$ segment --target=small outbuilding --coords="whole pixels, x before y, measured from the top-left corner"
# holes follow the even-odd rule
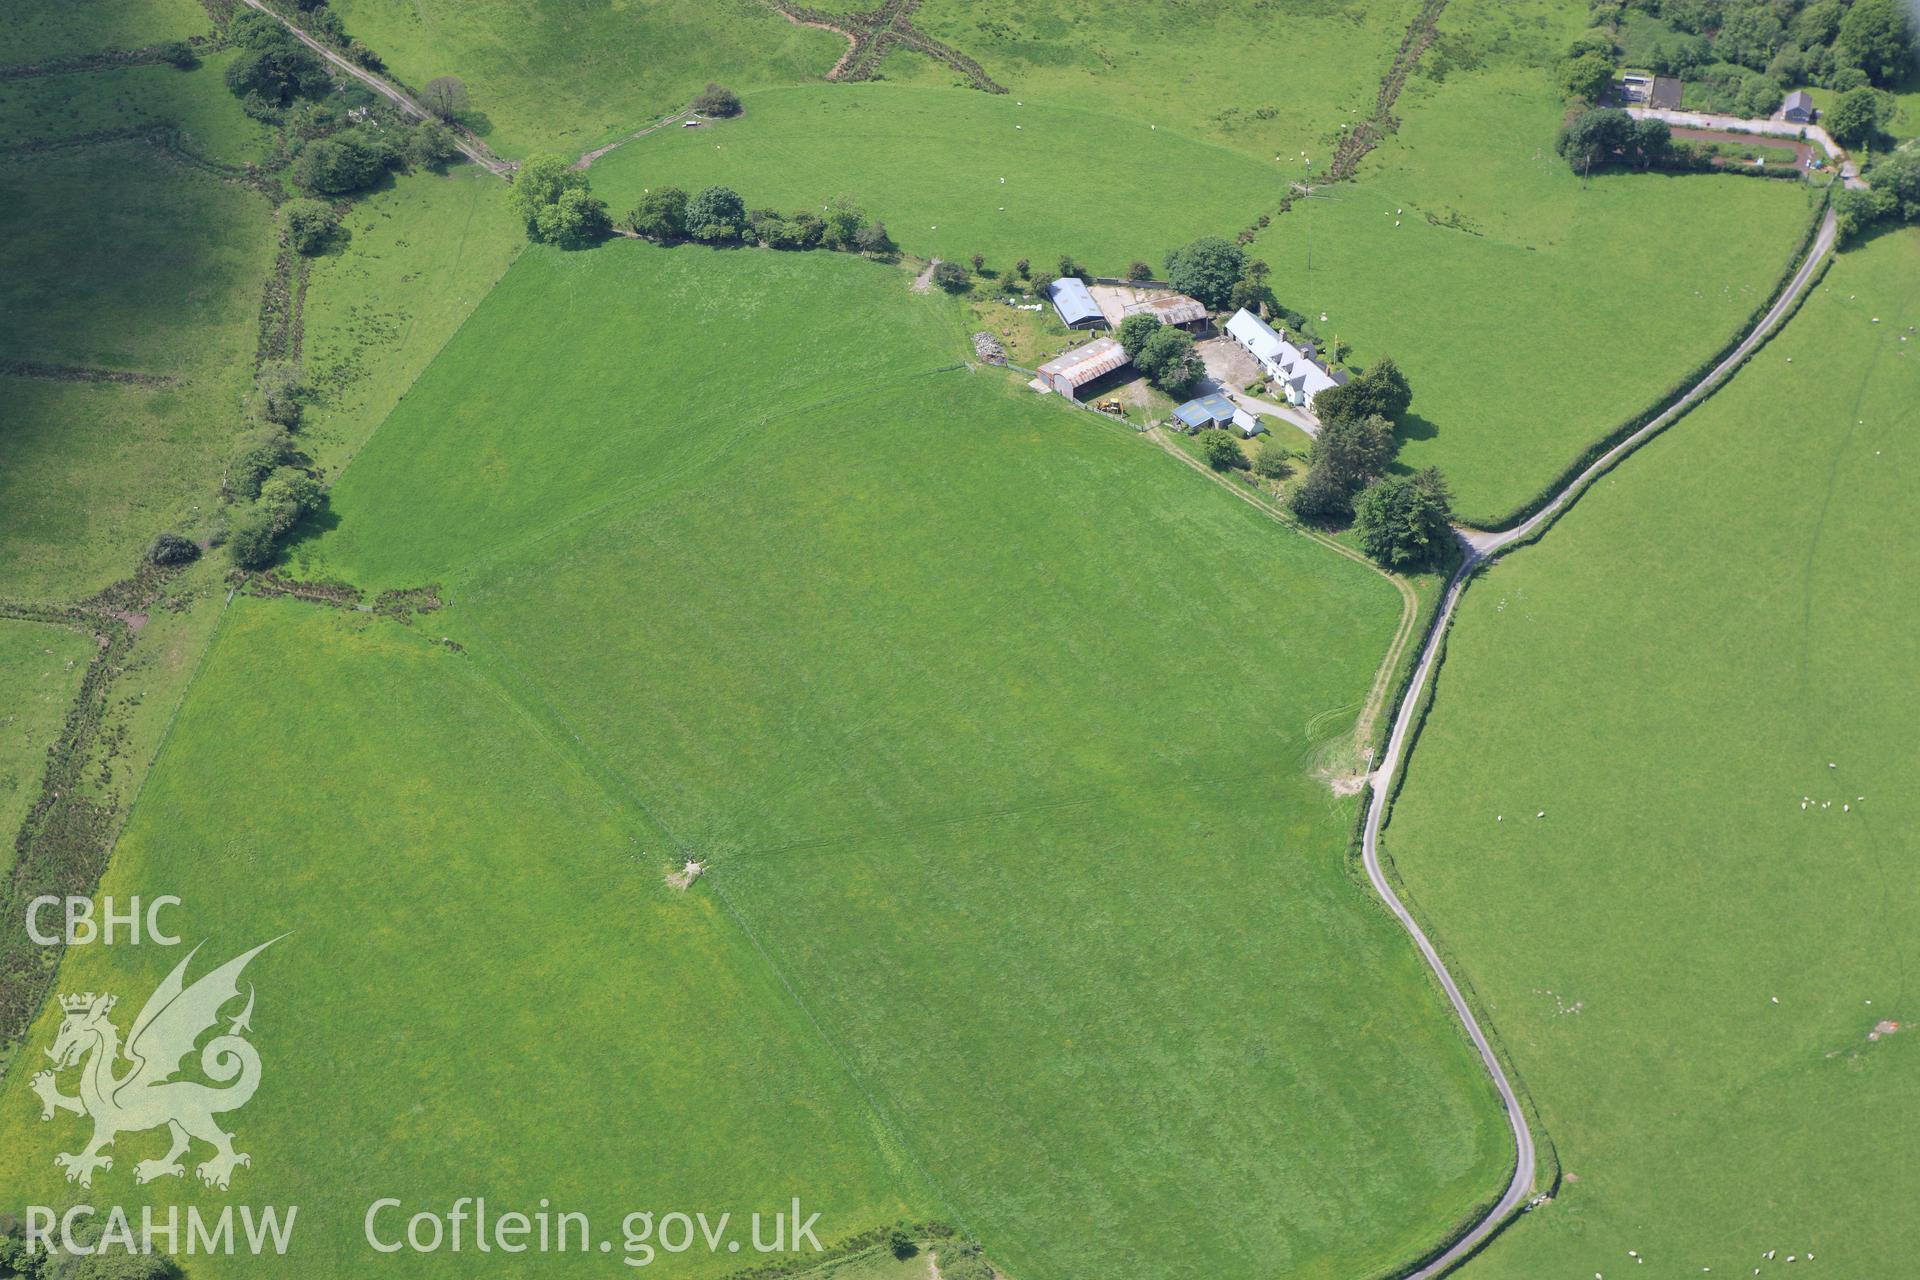
[[[1153,316],[1165,325],[1191,329],[1203,328],[1207,324],[1208,313],[1204,303],[1186,295],[1175,294],[1127,304],[1122,308],[1123,317],[1141,314]]]
[[[1047,296],[1064,324],[1071,328],[1104,328],[1108,322],[1084,281],[1073,276],[1054,280],[1046,289]]]
[[[1130,360],[1124,348],[1115,339],[1103,337],[1066,353],[1038,367],[1036,380],[1048,389],[1073,400],[1081,388],[1129,364]]]
[[[1782,108],[1782,118],[1789,122],[1801,124],[1811,124],[1817,115],[1811,95],[1802,90],[1793,92],[1787,95]]]
[[[1649,97],[1649,105],[1654,108],[1665,110],[1679,110],[1684,94],[1684,84],[1679,78],[1668,76],[1655,76]]]
[[[1211,428],[1234,429],[1249,438],[1266,430],[1254,415],[1237,406],[1222,393],[1214,392],[1190,400],[1176,407],[1173,412],[1175,419],[1188,434]]]

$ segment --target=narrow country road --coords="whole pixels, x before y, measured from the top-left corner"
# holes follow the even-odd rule
[[[316,40],[259,0],[243,0],[248,6],[273,18],[284,26],[299,40],[333,66],[363,83],[391,102],[406,115],[417,120],[429,118],[430,113],[411,97],[383,79],[361,68]],[[471,160],[504,179],[509,179],[516,166],[500,158],[461,128],[453,127],[451,131],[456,147]]]
[[[1838,225],[1829,209],[1803,261],[1778,298],[1735,349],[1662,414],[1603,455],[1565,485],[1541,511],[1515,528],[1497,533],[1459,530],[1466,555],[1449,585],[1395,718],[1390,738],[1372,780],[1372,790],[1363,833],[1363,861],[1370,883],[1420,949],[1473,1043],[1500,1096],[1515,1141],[1517,1156],[1512,1177],[1500,1200],[1445,1251],[1409,1275],[1406,1280],[1426,1280],[1443,1275],[1471,1254],[1530,1200],[1537,1166],[1535,1144],[1520,1101],[1475,1015],[1434,946],[1394,890],[1380,863],[1379,843],[1397,773],[1401,767],[1426,686],[1431,679],[1450,619],[1475,569],[1544,525],[1569,505],[1600,475],[1714,391],[1786,319],[1835,245]]]
[[[1448,586],[1394,720],[1387,746],[1371,777],[1372,792],[1363,830],[1363,863],[1370,883],[1415,943],[1438,980],[1499,1092],[1517,1150],[1512,1178],[1500,1200],[1438,1256],[1407,1275],[1405,1280],[1431,1280],[1448,1272],[1475,1251],[1530,1199],[1537,1168],[1535,1144],[1518,1097],[1471,1007],[1430,940],[1394,890],[1380,863],[1379,839],[1424,691],[1433,674],[1447,626],[1474,571],[1554,518],[1613,465],[1712,393],[1780,324],[1810,284],[1837,241],[1836,219],[1829,209],[1801,265],[1776,300],[1737,347],[1661,415],[1617,445],[1567,483],[1537,514],[1508,531],[1457,530],[1466,555]],[[403,91],[324,46],[259,0],[243,0],[248,6],[272,17],[333,66],[371,88],[413,119],[426,119],[430,113]],[[1737,128],[1766,135],[1797,134],[1802,127],[1681,112],[1636,108],[1630,113],[1697,128]],[[462,130],[454,129],[455,146],[471,160],[508,181],[515,168]],[[1229,392],[1236,401],[1294,422],[1313,434],[1295,411]],[[1804,130],[1833,154],[1844,155],[1817,125]],[[1861,185],[1850,163],[1841,170],[1848,186]],[[637,138],[681,117],[672,116],[631,136]],[[584,167],[612,146],[584,155],[576,166]],[[1162,444],[1188,464],[1204,470],[1190,458]]]

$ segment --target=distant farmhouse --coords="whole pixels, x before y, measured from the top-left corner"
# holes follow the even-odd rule
[[[1073,400],[1081,388],[1127,365],[1130,361],[1123,347],[1111,337],[1101,337],[1083,346],[1067,352],[1039,367],[1034,383],[1038,389],[1052,391]]]
[[[1295,346],[1250,311],[1243,308],[1228,321],[1225,331],[1255,358],[1271,382],[1282,389],[1289,404],[1311,410],[1315,398],[1320,391],[1345,384],[1349,379],[1344,372],[1330,371],[1317,361],[1311,343],[1304,349]]]
[[[1266,431],[1253,414],[1235,405],[1222,393],[1214,392],[1185,402],[1174,409],[1174,418],[1188,434],[1211,428],[1236,429],[1243,435],[1249,438]]]
[[[1052,282],[1046,289],[1046,294],[1064,324],[1070,328],[1104,328],[1107,324],[1104,314],[1084,282],[1076,277],[1063,277]]]
[[[1127,304],[1122,308],[1123,318],[1138,314],[1150,315],[1165,325],[1190,329],[1205,328],[1208,314],[1205,304],[1181,293]]]
[[[1813,122],[1817,113],[1811,96],[1803,90],[1797,90],[1786,96],[1782,110],[1782,118],[1791,123],[1808,124]]]

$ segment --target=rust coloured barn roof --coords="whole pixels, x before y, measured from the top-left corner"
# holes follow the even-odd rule
[[[1064,378],[1069,385],[1076,388],[1114,371],[1130,362],[1123,347],[1115,339],[1103,337],[1066,353],[1040,366],[1038,373],[1045,379]]]

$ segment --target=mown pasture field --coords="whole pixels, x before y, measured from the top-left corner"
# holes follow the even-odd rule
[[[1100,274],[1124,275],[1130,262],[1141,257],[1158,267],[1166,250],[1204,234],[1233,234],[1279,202],[1286,189],[1287,171],[1214,143],[1095,111],[967,90],[880,85],[830,85],[770,90],[750,95],[744,117],[703,128],[663,131],[607,155],[591,168],[595,191],[623,214],[649,186],[678,185],[692,191],[719,182],[739,189],[749,206],[814,210],[833,197],[851,192],[912,253],[964,261],[977,251],[999,272],[1027,257],[1035,275],[1051,280],[1064,253]]]
[[[302,381],[309,388],[301,435],[303,447],[323,467],[333,472],[365,441],[506,270],[525,243],[523,232],[507,211],[507,186],[479,166],[457,165],[443,176],[418,171],[392,186],[357,197],[343,224],[348,240],[313,261],[305,297]]]
[[[1274,221],[1253,248],[1274,267],[1274,289],[1294,310],[1330,318],[1319,329],[1352,345],[1359,364],[1390,353],[1410,378],[1415,395],[1401,459],[1408,467],[1439,465],[1456,490],[1456,509],[1469,523],[1498,523],[1541,491],[1591,443],[1657,398],[1725,343],[1774,288],[1813,215],[1809,192],[1797,184],[1725,175],[1609,174],[1582,181],[1553,151],[1562,109],[1547,68],[1586,20],[1579,7],[1456,0],[1441,17],[1442,34],[1399,102],[1400,130],[1369,157],[1357,182],[1331,187]]]
[[[171,1179],[135,1188],[131,1169],[165,1134],[124,1135],[90,1193],[96,1203],[299,1205],[293,1260],[311,1274],[447,1275],[448,1255],[374,1255],[361,1241],[363,1213],[382,1194],[443,1212],[462,1194],[532,1211],[542,1200],[590,1213],[600,1236],[612,1236],[629,1210],[770,1211],[795,1196],[820,1211],[823,1241],[889,1221],[922,1199],[910,1170],[799,1009],[717,902],[666,886],[644,817],[613,798],[469,662],[415,629],[300,604],[242,598],[232,606],[101,887],[104,894],[179,894],[178,923],[210,962],[286,933],[247,973],[259,993],[253,1035],[264,1063],[261,1092],[228,1122],[253,1160],[226,1194]],[[80,1140],[73,1117],[42,1124],[26,1078],[60,1017],[51,1003],[0,1096],[0,1141],[11,1203],[64,1204],[71,1193],[52,1160]],[[182,951],[124,946],[69,951],[60,988],[118,992],[121,1030]],[[605,1275],[620,1257],[576,1254],[543,1258],[555,1273]],[[196,1276],[258,1275],[258,1260],[197,1256]],[[691,1253],[675,1275],[715,1275],[741,1263]]]
[[[37,63],[51,58],[113,50],[129,50],[210,33],[212,26],[206,9],[196,0],[124,0],[114,3],[76,3],[72,0],[11,0],[7,9],[8,41],[4,56],[9,65]]]
[[[859,1083],[865,1107],[929,1181],[914,1210],[973,1230],[1016,1275],[1129,1265],[1150,1275],[1225,1270],[1281,1259],[1297,1274],[1369,1274],[1421,1250],[1497,1187],[1510,1152],[1489,1091],[1412,950],[1343,868],[1354,808],[1307,775],[1318,747],[1346,732],[1396,624],[1399,602],[1388,584],[1198,480],[1132,433],[1035,397],[1001,374],[953,367],[966,342],[956,303],[908,294],[905,274],[846,256],[727,252],[618,243],[589,253],[527,252],[334,486],[335,529],[308,546],[309,568],[376,585],[440,581],[454,603],[422,625],[461,642],[467,660],[651,828],[636,854],[656,875],[686,855],[714,861],[688,898],[725,913],[761,952]]]
[[[97,648],[90,637],[74,630],[13,619],[0,619],[0,831],[9,835],[17,829],[39,792],[50,746],[55,742],[85,671]],[[13,866],[14,849],[10,838],[0,853],[0,875]]]
[[[545,0],[342,0],[334,5],[350,32],[376,50],[401,80],[418,88],[439,75],[459,75],[469,87],[476,124],[492,147],[511,158],[546,149],[577,154],[618,139],[661,116],[679,110],[710,79],[738,87],[802,83],[822,77],[846,49],[846,40],[829,32],[792,25],[757,0],[670,0],[660,3],[591,6]]]
[[[203,518],[210,509],[250,375],[261,289],[273,259],[273,240],[266,201],[141,142],[121,142],[38,153],[0,163],[0,360],[142,375],[163,381],[115,384],[6,376],[7,426],[0,433],[0,592],[20,596],[80,596],[127,574],[146,541],[163,528]]]
[[[904,305],[905,284],[898,272],[841,257],[824,270],[820,256],[685,247],[664,251],[619,242],[585,254],[529,249],[465,322],[457,337],[413,384],[332,491],[330,506],[338,531],[294,549],[305,574],[338,573],[367,586],[409,586],[431,579],[616,501],[669,492],[689,470],[729,463],[779,419],[838,402],[853,407],[876,387],[957,364],[972,351],[951,309]],[[869,330],[884,336],[872,342],[826,339]]]
[[[1637,1249],[1653,1274],[1775,1274],[1793,1254],[1814,1273],[1875,1277],[1907,1271],[1920,1170],[1890,1136],[1917,1106],[1912,941],[1920,922],[1917,842],[1913,594],[1899,586],[1920,555],[1909,499],[1920,473],[1911,444],[1920,408],[1920,233],[1905,230],[1843,255],[1788,326],[1720,392],[1604,479],[1538,543],[1501,562],[1467,593],[1386,844],[1415,902],[1478,992],[1532,1096],[1567,1177],[1552,1204],[1528,1215],[1463,1273],[1477,1279],[1629,1271]],[[1873,1039],[1882,1020],[1903,1029]]]

